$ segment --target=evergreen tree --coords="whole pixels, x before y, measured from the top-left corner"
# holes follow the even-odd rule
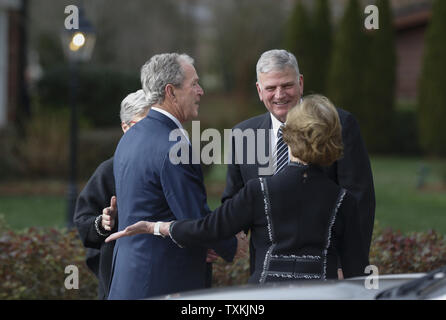
[[[316,93],[325,94],[327,93],[327,77],[331,59],[332,45],[332,33],[330,9],[328,0],[317,0],[314,14],[312,35],[310,45],[311,43],[311,81],[308,85],[308,90]]]
[[[361,123],[363,117],[362,110],[362,96],[363,68],[366,62],[366,44],[363,23],[364,19],[357,0],[350,0],[338,27],[335,34],[333,55],[328,78],[328,96],[338,107],[343,108],[353,113]]]
[[[446,156],[446,130],[444,129],[446,116],[446,42],[444,41],[446,32],[446,1],[442,0],[435,0],[433,5],[431,21],[426,34],[425,47],[425,52],[423,62],[422,72],[420,80],[418,106],[419,132],[421,146],[430,154],[442,156]]]
[[[389,0],[378,0],[377,5],[379,12],[379,29],[370,31],[369,39],[370,43],[367,62],[364,65],[365,69],[364,80],[363,113],[364,116],[360,124],[365,141],[369,151],[378,152],[383,152],[390,151],[393,144],[392,137],[392,130],[393,126],[396,73],[396,62],[395,39],[392,14]]]
[[[312,74],[311,69],[311,30],[310,21],[307,9],[301,0],[298,0],[286,25],[285,38],[285,48],[296,56],[299,66],[300,73],[304,75],[304,90],[307,91],[311,86],[312,81],[311,78]]]

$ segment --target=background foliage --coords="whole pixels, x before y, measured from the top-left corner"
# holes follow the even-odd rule
[[[77,235],[76,231],[72,230],[49,228],[30,228],[19,232],[9,229],[2,220],[0,226],[0,281],[2,285],[0,291],[0,299],[95,299],[97,295],[97,281],[94,276],[85,265],[85,251]],[[376,225],[370,255],[370,263],[377,266],[380,274],[427,272],[446,264],[446,237],[433,231],[411,233],[404,235],[391,229],[382,230]],[[246,284],[249,277],[249,255],[232,263],[227,263],[220,259],[213,265],[213,287],[225,287]],[[64,285],[65,278],[69,276],[63,272],[68,265],[76,265],[79,270],[79,289],[67,290]]]
[[[387,153],[394,148],[396,141],[390,138],[396,135],[395,124],[395,100],[396,78],[396,60],[395,37],[395,31],[393,27],[393,18],[389,0],[379,0],[376,4],[380,10],[379,13],[379,29],[371,31],[367,34],[368,50],[368,58],[362,67],[365,75],[363,79],[363,95],[362,100],[357,102],[362,104],[362,111],[358,120],[369,150],[375,153]],[[403,127],[408,127],[406,123]]]
[[[364,114],[362,102],[364,74],[363,69],[364,63],[368,58],[368,53],[366,47],[366,37],[364,31],[362,15],[358,0],[349,0],[345,12],[339,23],[334,40],[334,50],[328,76],[328,95],[335,105],[353,113],[361,124]]]
[[[1,285],[0,294],[0,299],[95,299],[97,290],[97,282],[94,276],[88,269],[85,263],[85,251],[77,236],[76,231],[66,231],[68,230],[30,228],[19,232],[13,231],[6,226],[2,218],[0,222],[0,281]],[[74,265],[78,267],[79,273],[79,289],[66,290],[64,283],[66,276],[64,268],[69,265]]]
[[[95,137],[88,145],[100,146],[102,152],[91,152],[86,160],[80,158],[80,167],[87,168],[85,175],[113,152],[117,135],[109,135],[104,129],[119,128],[119,108],[121,100],[130,92],[139,88],[139,68],[152,54],[171,51],[186,52],[194,56],[201,83],[205,91],[200,112],[201,127],[228,128],[249,117],[264,112],[264,107],[257,97],[255,67],[259,54],[271,48],[289,48],[297,57],[305,80],[304,93],[322,93],[327,95],[336,105],[350,111],[358,120],[369,153],[409,155],[433,154],[441,157],[444,133],[441,127],[441,120],[446,109],[444,95],[446,81],[442,81],[443,43],[442,1],[436,1],[429,34],[426,38],[426,52],[419,98],[410,108],[400,107],[406,103],[395,102],[395,77],[396,69],[394,17],[388,0],[375,1],[379,11],[379,30],[364,29],[364,1],[346,0],[343,9],[328,0],[307,1],[303,0],[283,1],[280,6],[269,0],[184,1],[176,0],[136,0],[124,7],[116,0],[95,0],[84,4],[89,18],[96,27],[97,41],[91,61],[81,66],[78,72],[79,85],[77,99],[81,121],[81,135],[87,139]],[[41,128],[59,126],[60,144],[68,132],[66,121],[69,105],[70,72],[63,54],[57,26],[62,25],[65,16],[61,13],[69,1],[42,0],[38,2],[30,2],[29,38],[30,62],[38,63],[42,69],[41,77],[31,78],[31,118],[21,120],[29,128],[28,121]],[[7,139],[0,139],[0,172],[4,172],[0,179],[16,176],[25,177],[43,175],[51,169],[53,176],[66,177],[67,163],[60,165],[66,153],[66,143],[60,147],[60,154],[53,154],[54,147],[50,146],[48,155],[36,155],[39,149],[33,146],[33,129],[13,128],[5,133]],[[48,135],[48,144],[56,144],[56,137],[39,132],[40,136]],[[46,169],[43,158],[58,165]],[[9,141],[15,141],[24,148],[23,152]],[[54,124],[53,118],[61,119],[59,124]],[[95,138],[103,134],[99,144]]]
[[[120,108],[120,102],[126,97],[128,93],[138,90],[141,86],[138,75],[128,73],[124,71],[98,65],[88,66],[82,65],[78,68],[76,94],[76,103],[79,110],[79,116],[92,127],[118,127],[120,124],[119,112]],[[68,109],[69,105],[70,87],[70,80],[72,76],[68,67],[64,65],[60,65],[49,68],[39,82],[36,92],[40,105],[44,106],[52,112],[57,112],[58,109]],[[59,132],[68,132],[68,130],[62,130]]]
[[[420,142],[425,152],[432,155],[442,156],[446,156],[446,132],[444,129],[444,119],[446,119],[446,46],[444,39],[446,32],[446,22],[445,18],[446,12],[446,1],[436,0],[433,5],[431,22],[426,34],[426,45],[422,73],[420,81],[418,108]]]

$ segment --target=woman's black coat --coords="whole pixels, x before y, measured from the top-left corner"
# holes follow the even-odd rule
[[[292,162],[282,172],[274,176],[250,180],[234,197],[226,201],[212,213],[204,218],[197,220],[175,221],[171,226],[171,237],[179,246],[207,245],[215,241],[229,237],[244,229],[250,228],[252,241],[256,251],[255,271],[250,278],[251,283],[297,279],[324,279],[337,278],[338,261],[339,259],[345,278],[364,275],[364,269],[368,264],[368,259],[362,239],[356,201],[354,197],[327,177],[321,167],[311,165],[307,166]]]

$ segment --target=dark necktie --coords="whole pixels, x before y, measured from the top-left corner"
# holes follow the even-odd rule
[[[288,148],[286,144],[283,140],[283,136],[282,131],[283,124],[279,129],[278,131],[276,148],[275,157],[275,169],[274,174],[278,173],[287,165],[288,161]]]

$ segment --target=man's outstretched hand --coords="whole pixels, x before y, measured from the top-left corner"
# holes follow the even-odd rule
[[[136,223],[127,227],[123,230],[118,232],[115,232],[105,239],[105,242],[109,242],[123,237],[146,233],[147,234],[153,234],[154,225],[155,223],[154,222],[140,221]]]

